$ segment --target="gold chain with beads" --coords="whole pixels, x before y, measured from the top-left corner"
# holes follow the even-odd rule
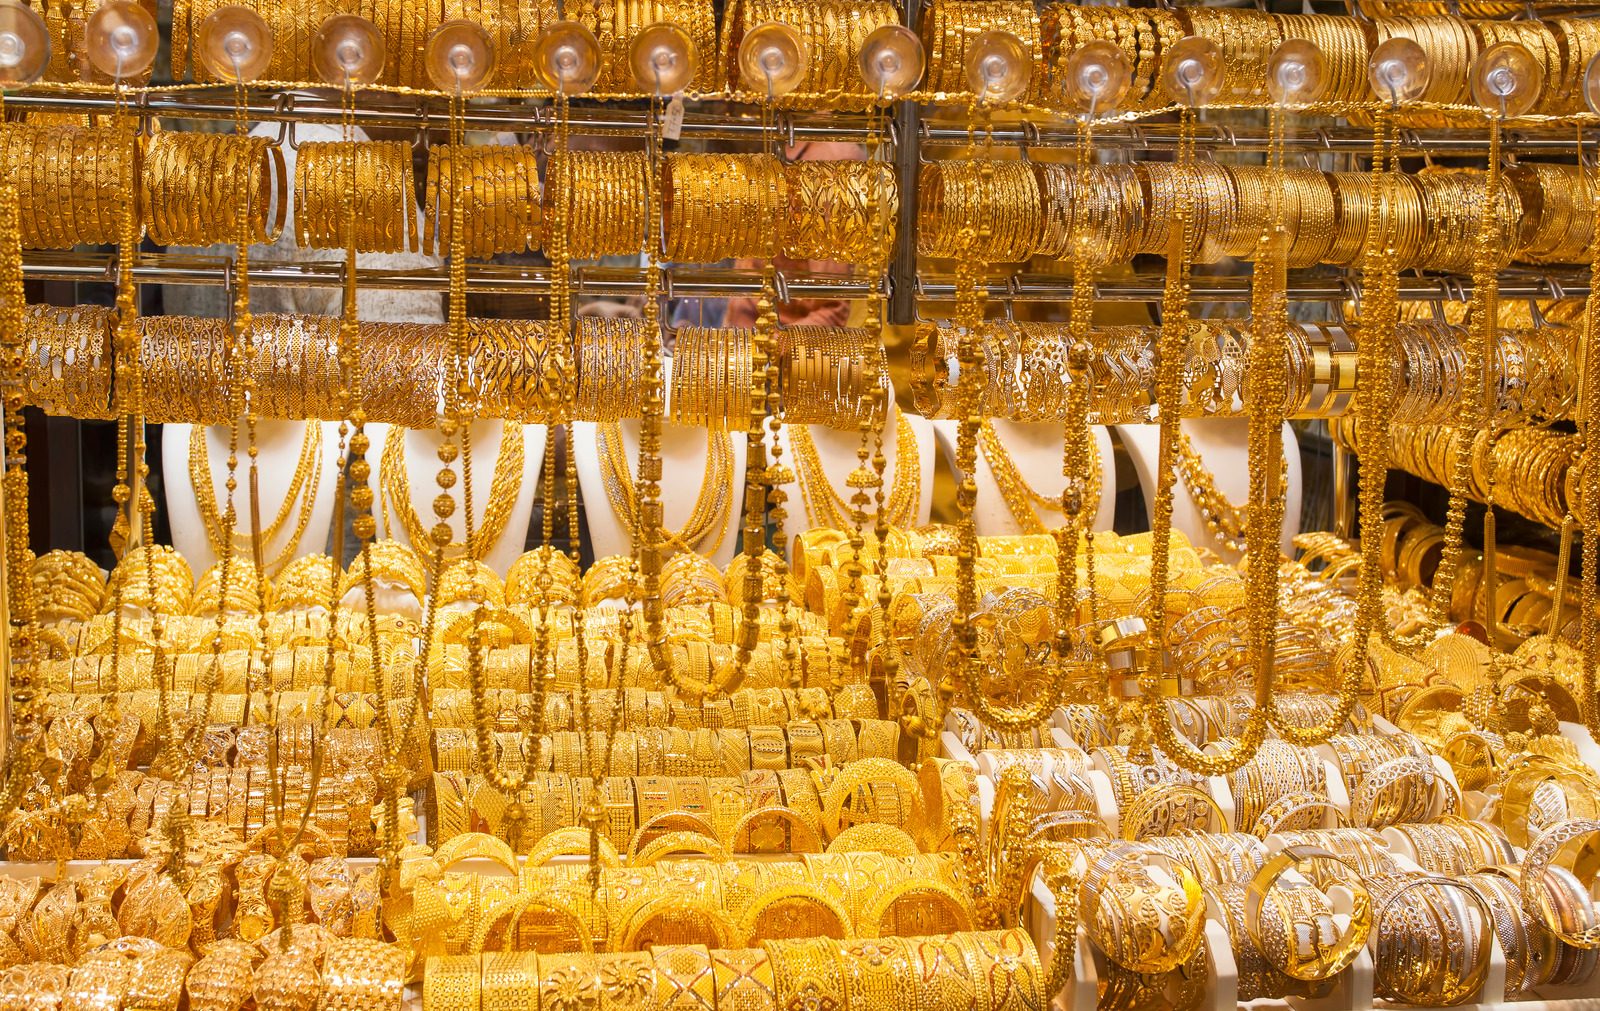
[[[1186,104],[1180,108],[1179,144],[1176,154],[1176,196],[1162,303],[1157,376],[1157,401],[1161,408],[1157,482],[1152,504],[1152,545],[1148,624],[1151,663],[1140,674],[1140,714],[1142,723],[1166,754],[1184,769],[1210,775],[1226,774],[1248,762],[1257,751],[1267,729],[1266,703],[1271,684],[1261,680],[1257,684],[1257,702],[1234,744],[1223,755],[1204,755],[1172,727],[1165,704],[1163,647],[1166,637],[1166,602],[1170,569],[1170,553],[1179,407],[1182,395],[1181,364],[1189,341],[1190,253],[1196,239],[1193,207],[1195,110]]]

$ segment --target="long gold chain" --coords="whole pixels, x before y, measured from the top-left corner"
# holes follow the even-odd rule
[[[469,556],[480,561],[492,550],[506,530],[511,512],[520,494],[525,466],[525,444],[522,426],[508,421],[504,426],[492,476],[488,499],[482,521],[471,534]],[[433,543],[431,533],[425,528],[412,503],[412,491],[405,458],[405,430],[393,426],[386,435],[379,466],[385,529],[392,534],[391,516],[417,550],[424,551]]]
[[[1176,181],[1176,198],[1163,297],[1157,376],[1157,400],[1160,405],[1160,445],[1152,512],[1152,548],[1149,605],[1147,616],[1150,663],[1140,674],[1140,706],[1142,722],[1165,753],[1186,770],[1220,776],[1241,767],[1255,755],[1267,729],[1266,703],[1270,697],[1270,681],[1257,678],[1255,706],[1233,745],[1220,755],[1203,754],[1173,728],[1164,699],[1167,694],[1163,656],[1166,637],[1167,592],[1170,572],[1170,550],[1178,433],[1178,408],[1182,395],[1182,364],[1190,336],[1191,254],[1196,237],[1193,207],[1195,110],[1187,105],[1181,108]]]
[[[26,470],[26,432],[23,424],[24,302],[19,193],[13,179],[0,184],[0,351],[3,355],[3,395],[6,466],[4,476],[6,542],[4,546],[7,575],[5,586],[11,652],[10,689],[13,705],[10,747],[6,748],[4,781],[0,788],[0,822],[7,818],[21,800],[42,748],[30,747],[40,731],[37,706],[38,621],[29,569],[28,485]],[[4,109],[0,106],[0,130],[4,130]]]
[[[1577,409],[1578,430],[1582,447],[1577,463],[1579,470],[1579,501],[1582,536],[1580,559],[1580,646],[1582,654],[1583,704],[1584,722],[1593,734],[1600,735],[1600,660],[1600,614],[1596,614],[1600,596],[1600,479],[1600,446],[1594,426],[1594,407],[1597,385],[1600,381],[1600,355],[1593,352],[1595,341],[1600,339],[1600,285],[1592,285],[1584,308]],[[1591,201],[1600,189],[1591,173],[1584,172],[1582,177]],[[1592,254],[1591,277],[1600,277],[1600,243],[1596,243]],[[1564,581],[1566,573],[1558,570],[1558,577]],[[1578,149],[1582,150],[1580,129]]]
[[[949,673],[937,688],[941,711],[936,713],[935,726],[943,723],[943,712],[961,688],[967,704],[986,725],[1009,730],[1036,727],[1060,701],[1072,669],[1065,656],[1058,653],[1047,683],[1028,704],[1018,707],[1000,707],[989,698],[982,683],[976,625],[978,620],[975,563],[978,549],[975,524],[977,435],[983,421],[980,383],[961,383],[961,416],[958,426],[956,466],[960,474],[956,498],[959,516],[956,576],[956,604],[950,621],[957,652]],[[983,219],[976,229],[963,229],[961,255],[957,260],[956,323],[962,334],[958,350],[962,376],[979,375],[978,333],[981,328],[986,291],[982,277],[983,262],[977,251],[985,245],[991,225]],[[1088,361],[1088,348],[1076,346],[1067,363],[1075,381],[1068,391],[1087,396],[1082,380]],[[980,190],[993,185],[993,160],[985,157],[980,162]],[[1075,567],[1057,575],[1063,583],[1075,579]],[[1075,551],[1078,532],[1074,523],[1070,532],[1057,537],[1070,537]],[[1074,474],[1068,485],[1078,485]],[[1057,621],[1068,624],[1064,613]]]
[[[707,537],[714,533],[717,539],[702,553],[714,555],[723,542],[731,509],[732,439],[726,431],[708,429],[706,471],[689,518],[677,532],[661,529],[661,538],[687,551],[698,550]],[[632,538],[636,536],[638,521],[638,506],[634,476],[630,472],[620,422],[598,423],[596,430],[602,473],[602,482],[614,513]]]
[[[280,508],[273,521],[260,531],[260,542],[263,546],[274,542],[298,502],[295,525],[281,552],[266,564],[266,576],[272,575],[293,556],[309,524],[320,485],[322,466],[322,432],[320,422],[307,422],[295,468]],[[189,473],[200,514],[212,552],[219,558],[236,548],[237,532],[228,530],[219,511],[213,484],[209,446],[204,426],[194,425],[191,431],[189,451]]]

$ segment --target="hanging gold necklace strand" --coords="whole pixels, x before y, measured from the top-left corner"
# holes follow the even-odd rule
[[[294,529],[280,554],[266,564],[263,576],[271,576],[293,556],[309,524],[318,492],[322,467],[322,432],[320,422],[307,422],[297,463],[277,516],[261,531],[260,542],[264,547],[276,539],[297,501],[299,508]],[[189,472],[203,524],[213,553],[219,559],[230,549],[236,548],[237,532],[226,531],[219,512],[212,477],[209,449],[204,426],[194,425],[191,430],[189,453]]]
[[[676,533],[662,528],[661,537],[689,552],[697,551],[702,542],[714,532],[717,538],[703,554],[715,554],[724,540],[731,503],[732,441],[728,432],[707,429],[707,461],[705,475],[689,519]],[[636,536],[638,513],[634,478],[628,463],[620,422],[598,423],[596,429],[602,468],[602,482],[615,514],[631,537]]]
[[[1236,506],[1217,488],[1214,477],[1193,445],[1188,435],[1180,429],[1178,437],[1179,457],[1179,474],[1186,491],[1212,537],[1234,552],[1245,553],[1249,529],[1248,504],[1243,508]],[[1284,491],[1287,487],[1287,459],[1280,454],[1278,473],[1278,488]]]
[[[802,499],[809,525],[842,530],[850,530],[850,508],[831,483],[824,469],[808,426],[794,424],[790,429]],[[892,526],[909,527],[916,524],[921,487],[921,468],[915,430],[904,414],[897,412],[895,472],[886,510],[888,523]]]
[[[1061,495],[1049,496],[1040,494],[1030,485],[1003,444],[990,419],[984,419],[979,430],[979,448],[992,473],[1009,511],[1023,533],[1040,534],[1048,532],[1049,528],[1041,519],[1037,510],[1041,507],[1064,517]],[[1088,441],[1090,462],[1088,482],[1083,495],[1083,510],[1087,513],[1097,512],[1101,494],[1101,459],[1098,442],[1091,437]]]
[[[1253,758],[1266,734],[1270,683],[1258,680],[1255,705],[1233,744],[1219,754],[1204,754],[1173,728],[1165,699],[1173,691],[1166,685],[1162,646],[1166,636],[1166,603],[1169,580],[1170,540],[1177,451],[1178,409],[1182,396],[1181,366],[1188,341],[1191,288],[1191,254],[1196,234],[1193,202],[1195,110],[1186,105],[1180,109],[1177,198],[1169,246],[1162,305],[1157,376],[1157,402],[1160,406],[1160,448],[1152,506],[1152,547],[1149,604],[1146,619],[1151,646],[1151,661],[1140,674],[1140,718],[1163,752],[1186,770],[1214,776],[1230,773]]]
[[[487,555],[503,534],[522,485],[524,465],[524,437],[521,425],[505,423],[492,477],[486,510],[468,546],[470,557],[480,560]],[[412,505],[411,490],[405,461],[404,428],[391,427],[386,437],[380,460],[380,479],[383,490],[386,535],[393,536],[390,510],[404,529],[414,549],[420,552],[433,550],[433,542]]]

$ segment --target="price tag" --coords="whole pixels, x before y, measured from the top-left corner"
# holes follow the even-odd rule
[[[675,141],[680,138],[684,116],[684,104],[681,94],[676,94],[672,99],[666,109],[662,125],[662,139]]]

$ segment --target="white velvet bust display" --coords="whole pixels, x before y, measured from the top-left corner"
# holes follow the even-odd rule
[[[516,487],[505,491],[514,495],[506,522],[492,544],[478,551],[479,558],[502,576],[525,550],[526,537],[541,475],[548,429],[540,425],[523,425],[523,461],[519,473],[510,480]],[[402,431],[405,476],[411,499],[409,505],[426,531],[437,522],[432,503],[440,491],[435,479],[441,465],[437,452],[443,438],[436,429]],[[496,420],[477,420],[469,428],[472,457],[472,514],[475,532],[481,531],[483,518],[490,505],[493,476],[507,422]],[[380,477],[380,461],[384,443],[375,437],[371,454],[375,484],[389,512],[389,528],[386,535],[380,521],[379,533],[409,544],[406,528],[398,519]],[[453,466],[458,478],[451,492],[457,506],[449,521],[455,543],[462,543],[465,537],[462,470],[459,456]],[[425,557],[430,544],[410,545]]]
[[[1237,508],[1247,506],[1249,481],[1246,419],[1182,419],[1181,426],[1221,494]],[[1148,510],[1153,508],[1159,450],[1159,427],[1155,425],[1124,425],[1117,428],[1139,479]],[[1286,422],[1281,426],[1287,478],[1284,494],[1284,518],[1279,549],[1292,556],[1294,535],[1298,533],[1303,485],[1298,445],[1292,426]],[[1172,527],[1183,532],[1194,545],[1210,547],[1228,562],[1236,561],[1240,555],[1213,536],[1180,477],[1174,477]]]
[[[1028,485],[1039,494],[1059,498],[1065,482],[1062,473],[1064,425],[1060,423],[1029,423],[992,419],[992,425],[1014,466]],[[993,471],[981,450],[977,452],[974,480],[978,490],[973,519],[979,536],[1012,535],[1024,532],[1001,491]],[[1097,448],[1100,465],[1100,497],[1097,503],[1085,503],[1086,509],[1093,509],[1093,530],[1109,530],[1114,522],[1116,477],[1113,443],[1105,426],[1090,426],[1090,433]],[[941,449],[954,474],[960,475],[955,463],[959,422],[952,420],[933,421]],[[1044,525],[1052,529],[1062,524],[1062,514],[1035,506]]]
[[[662,480],[659,487],[664,527],[677,532],[687,523],[701,494],[707,474],[709,451],[706,428],[674,424],[664,418],[661,427]],[[594,558],[631,553],[632,534],[614,508],[605,486],[598,424],[591,422],[575,422],[573,427],[578,475]],[[699,553],[706,554],[720,568],[725,568],[739,548],[739,529],[745,489],[746,439],[742,428],[730,432],[732,468],[728,480],[731,492],[720,539],[714,529],[698,544]],[[640,423],[636,418],[618,421],[629,481],[637,478]],[[671,358],[662,359],[663,388],[670,391]]]
[[[847,504],[853,492],[847,484],[850,473],[858,466],[859,430],[837,430],[815,425],[807,428],[817,452],[817,458],[830,486]],[[913,526],[928,523],[931,514],[936,453],[933,423],[920,416],[904,412],[915,440],[920,480],[916,495]],[[895,405],[891,388],[883,442],[885,495],[887,499],[893,489],[899,465],[898,420],[902,413]],[[782,533],[786,545],[800,533],[823,522],[819,517],[815,523],[808,518],[800,484],[797,480],[785,486],[787,513]],[[794,455],[791,426],[784,425],[781,430],[782,464],[798,477],[799,467]],[[869,530],[874,521],[875,509],[869,506],[867,523]],[[766,445],[772,446],[772,436],[769,430]],[[848,516],[848,504],[842,508]]]
[[[338,467],[338,423],[262,420],[256,424],[257,476],[260,523],[265,531],[284,506],[311,424],[321,428],[320,451],[309,460],[304,480],[280,528],[261,548],[269,579],[293,559],[326,550],[335,504]],[[194,426],[189,424],[169,424],[163,427],[162,462],[166,503],[174,546],[198,575],[218,560],[202,517],[200,501],[191,478],[191,442]],[[250,478],[245,428],[241,425],[237,449],[234,544],[240,555],[248,557],[251,543]],[[218,525],[225,511],[229,426],[204,426],[203,433]],[[310,512],[296,540],[302,512]],[[282,556],[280,566],[271,564]]]

